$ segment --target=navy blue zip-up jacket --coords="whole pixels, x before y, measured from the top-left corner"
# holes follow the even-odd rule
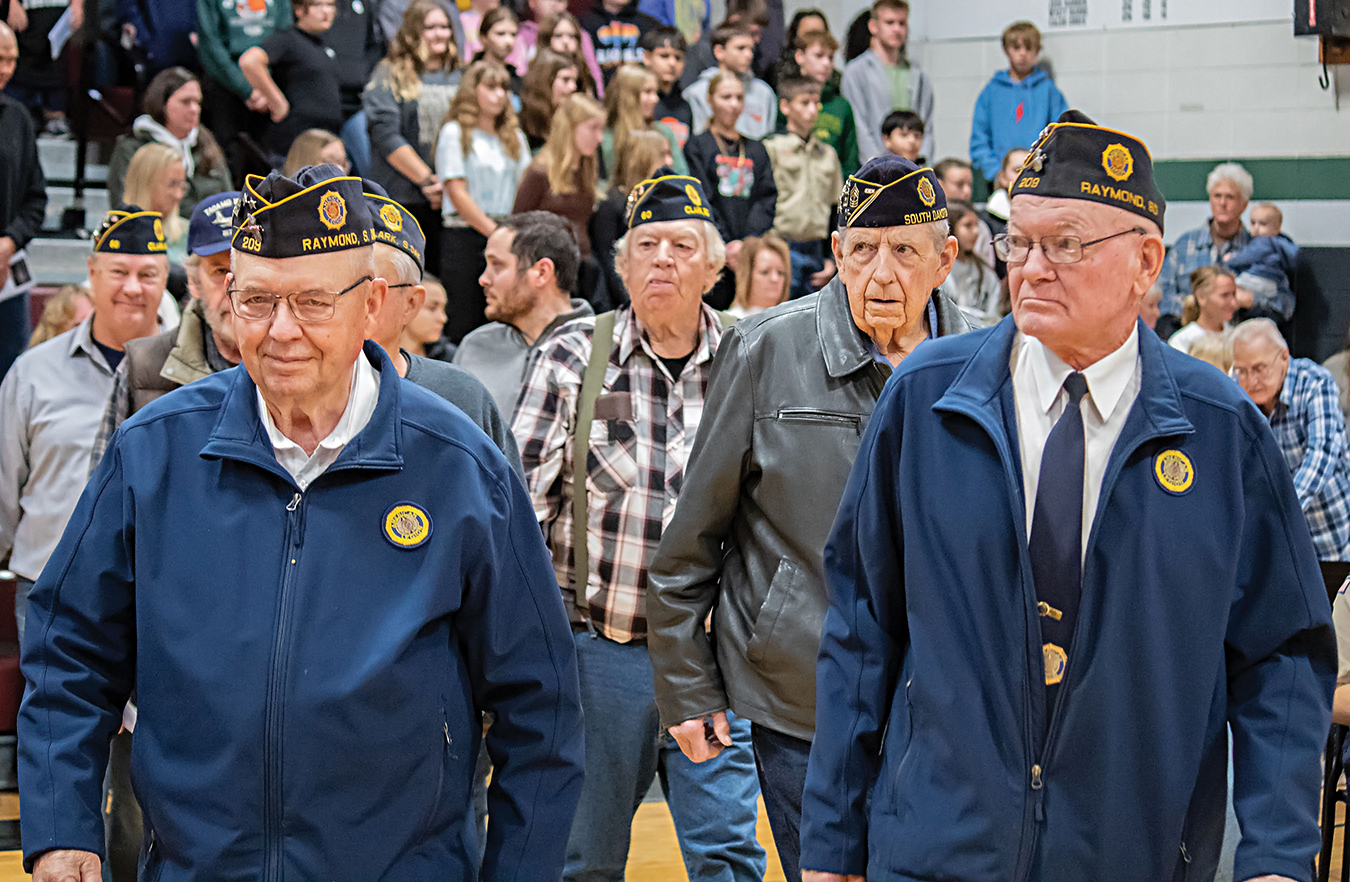
[[[524,488],[500,452],[466,416],[435,395],[399,378],[381,349],[368,342],[364,353],[381,371],[374,416],[303,494],[276,460],[258,413],[255,386],[243,368],[222,372],[166,394],[123,423],[93,475],[56,552],[33,590],[22,662],[28,685],[20,713],[20,784],[25,865],[49,848],[103,849],[100,789],[112,734],[134,685],[139,709],[131,768],[149,839],[144,878],[159,880],[471,880],[476,851],[466,818],[481,732],[480,711],[496,712],[486,743],[494,765],[484,880],[557,879],[583,776],[582,728],[575,656],[553,569]],[[423,512],[431,532],[421,543],[400,547],[388,535],[418,538],[390,513],[405,503]]]
[[[1141,389],[1109,460],[1086,552],[1081,603],[1060,702],[1047,731],[1039,619],[1027,548],[1025,508],[1009,357],[1017,329],[1009,317],[992,329],[929,341],[901,364],[880,398],[849,481],[825,557],[830,600],[819,657],[817,726],[804,795],[801,866],[877,879],[1012,882],[1048,879],[1136,882],[1212,878],[1222,842],[1226,800],[1227,724],[1232,724],[1236,811],[1243,830],[1234,879],[1273,874],[1309,880],[1318,846],[1319,760],[1328,730],[1337,659],[1327,594],[1289,475],[1267,424],[1239,387],[1217,370],[1171,349],[1140,325]],[[1154,473],[1159,453],[1180,449],[1193,465],[1192,481],[1177,495]]]

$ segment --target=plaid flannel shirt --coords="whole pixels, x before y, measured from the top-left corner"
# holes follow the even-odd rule
[[[1224,255],[1241,249],[1251,242],[1252,237],[1245,225],[1241,226],[1236,235],[1221,248],[1215,246],[1211,233],[1212,217],[1200,227],[1181,234],[1167,255],[1158,281],[1163,292],[1159,308],[1161,315],[1181,317],[1185,297],[1191,293],[1189,277],[1194,270],[1204,266],[1221,264]]]
[[[1276,407],[1270,418],[1270,423],[1289,469],[1320,560],[1350,560],[1350,461],[1344,417],[1340,407],[1338,389],[1330,372],[1309,359],[1292,358]]]
[[[724,332],[718,315],[706,305],[702,306],[700,341],[678,378],[672,378],[649,344],[629,304],[617,310],[613,344],[589,439],[587,461],[589,577],[585,592],[591,623],[604,637],[623,643],[646,638],[645,604],[649,566],[675,506],[702,412],[712,359]],[[584,317],[562,326],[533,356],[511,426],[520,445],[528,490],[553,558],[556,575],[570,613],[575,609],[572,545],[573,430],[583,377],[591,352],[595,317]]]

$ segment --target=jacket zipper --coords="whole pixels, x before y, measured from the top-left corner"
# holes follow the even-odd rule
[[[856,434],[861,434],[861,418],[855,415],[823,411],[807,408],[798,408],[790,407],[778,409],[777,416],[778,420],[818,424],[844,426],[852,428]]]
[[[283,805],[282,775],[283,771],[282,740],[284,725],[284,699],[295,577],[303,534],[302,492],[296,492],[286,508],[288,514],[283,546],[284,564],[265,705],[264,775],[264,879],[282,880]]]

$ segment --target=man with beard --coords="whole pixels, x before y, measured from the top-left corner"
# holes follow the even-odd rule
[[[579,249],[570,224],[557,215],[540,210],[514,215],[501,222],[488,240],[485,250],[486,268],[479,279],[486,298],[485,315],[491,322],[465,335],[455,355],[454,363],[475,376],[490,390],[501,412],[509,420],[519,394],[529,357],[552,331],[575,318],[594,314],[586,300],[570,298],[568,292],[575,286],[580,259]]]

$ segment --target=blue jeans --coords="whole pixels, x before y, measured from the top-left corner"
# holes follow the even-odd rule
[[[647,647],[622,644],[583,632],[575,635],[585,726],[586,750],[585,781],[568,844],[564,878],[570,882],[624,879],[634,813],[658,774],[678,835],[689,878],[725,882],[759,882],[767,869],[766,853],[756,840],[758,787],[747,722],[728,713],[734,743],[714,759],[697,765],[686,758],[669,734],[661,730],[654,698],[653,677]]]
[[[339,134],[352,167],[351,174],[359,176],[370,175],[371,166],[371,148],[364,111],[357,111],[343,123]]]
[[[814,288],[811,284],[811,276],[823,269],[828,246],[828,240],[817,240],[806,242],[789,242],[792,282],[790,298],[795,299],[814,293]]]
[[[751,735],[760,784],[771,829],[787,882],[801,882],[800,857],[800,831],[803,795],[811,742],[793,737],[756,724],[751,725]]]

